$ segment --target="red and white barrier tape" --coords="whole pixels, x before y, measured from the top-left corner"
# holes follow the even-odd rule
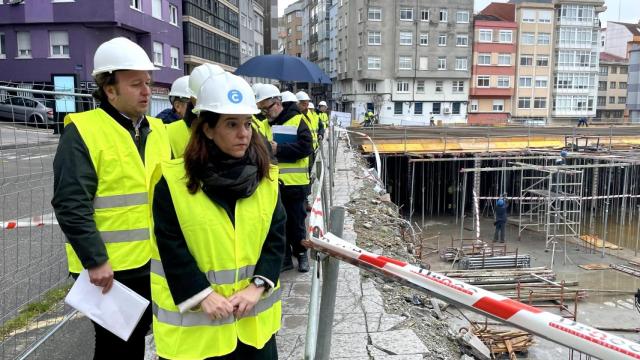
[[[593,328],[505,297],[425,269],[420,268],[398,260],[374,254],[359,248],[328,232],[324,237],[310,237],[314,245],[319,251],[323,249],[360,264],[374,267],[384,272],[400,278],[424,289],[443,300],[464,306],[472,310],[506,322],[554,342],[601,359],[611,360],[640,359],[640,344]]]
[[[29,218],[23,218],[15,220],[12,220],[1,222],[2,228],[8,230],[19,228],[30,227],[41,227],[47,225],[57,225],[58,223],[53,213],[49,213],[42,216],[37,216]]]

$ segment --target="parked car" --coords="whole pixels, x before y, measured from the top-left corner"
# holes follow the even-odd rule
[[[43,101],[30,98],[16,96],[14,97],[10,97],[0,103],[0,117],[14,122],[39,126],[51,126],[55,125],[54,114],[53,109],[44,105]]]

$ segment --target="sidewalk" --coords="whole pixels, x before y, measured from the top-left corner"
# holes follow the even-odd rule
[[[385,312],[383,298],[371,280],[361,279],[359,269],[349,264],[341,263],[340,265],[330,359],[379,360],[415,360],[422,359],[430,352],[411,329],[402,329],[401,323],[407,318]],[[282,327],[277,336],[279,355],[280,360],[298,360],[304,358],[305,339],[311,280],[311,273],[302,274],[292,270],[282,274],[281,283],[283,290],[283,314]],[[341,141],[337,153],[334,193],[334,206],[346,205],[350,201],[350,196],[364,185],[363,181],[355,176],[363,173],[354,160],[354,155]],[[353,226],[354,221],[349,212],[345,212],[344,239],[355,244],[356,236]]]
[[[35,147],[40,146],[57,144],[60,135],[53,135],[53,129],[37,129],[39,128],[20,125],[16,125],[9,123],[0,123],[0,150]]]

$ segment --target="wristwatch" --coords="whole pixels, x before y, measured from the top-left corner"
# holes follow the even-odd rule
[[[261,287],[267,290],[269,286],[265,280],[259,277],[254,277],[252,280],[252,282],[255,286],[259,288]]]

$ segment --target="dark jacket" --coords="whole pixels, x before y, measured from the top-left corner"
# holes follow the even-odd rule
[[[506,223],[507,219],[507,206],[505,205],[501,206],[496,206],[495,214],[496,218],[496,222]]]
[[[180,120],[180,116],[177,113],[173,108],[168,108],[161,111],[158,115],[157,113],[156,118],[162,120],[164,124],[168,124],[178,120]]]
[[[173,299],[176,304],[182,303],[210,286],[205,274],[199,269],[195,260],[189,250],[178,220],[166,179],[162,178],[155,188],[153,207],[156,240],[167,280]],[[271,221],[270,227],[253,275],[259,275],[271,280],[274,284],[278,281],[285,248],[285,233],[286,214],[279,197]],[[235,211],[236,199],[230,198],[224,194],[208,194],[211,200],[224,208],[232,223],[235,227]]]
[[[290,143],[281,143],[277,145],[276,157],[279,162],[288,162],[290,163],[306,157],[313,153],[313,148],[311,131],[305,121],[300,121],[297,131],[297,141]],[[281,125],[296,115],[301,114],[294,102],[288,102],[283,104],[283,110],[277,118],[270,122],[271,125]]]
[[[61,229],[64,234],[78,256],[84,268],[91,268],[104,264],[108,259],[106,248],[97,229],[93,216],[94,212],[93,203],[98,184],[98,176],[91,160],[89,151],[74,123],[65,126],[65,130],[60,139],[53,164],[54,176],[54,193],[51,202]],[[146,141],[151,130],[146,117],[142,122],[139,129],[140,137],[136,143],[133,123],[105,101],[101,103],[100,107],[124,128],[129,132],[143,162]],[[116,272],[116,278],[124,278],[149,274],[149,264],[140,268]]]

